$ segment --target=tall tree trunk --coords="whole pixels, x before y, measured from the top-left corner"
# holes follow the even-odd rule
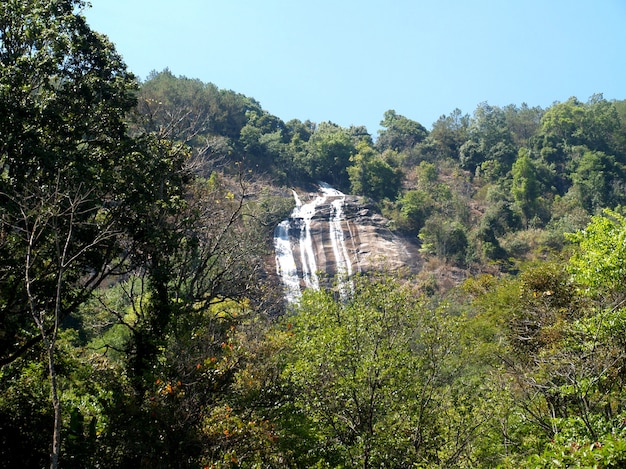
[[[53,437],[51,458],[50,469],[57,469],[59,464],[60,451],[61,445],[61,404],[58,392],[56,369],[55,368],[54,349],[55,351],[54,343],[47,341],[48,362],[51,390],[51,397],[54,413],[54,420]]]

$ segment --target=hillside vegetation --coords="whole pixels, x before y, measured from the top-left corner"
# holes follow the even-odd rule
[[[441,116],[430,129],[389,109],[375,137],[362,125],[345,128],[329,122],[285,121],[266,112],[253,98],[163,70],[138,83],[106,37],[91,30],[79,12],[82,0],[6,0],[0,7],[0,467],[22,467],[401,468],[625,467],[626,463],[626,341],[626,101],[608,101],[600,93],[582,101],[574,97],[544,109],[512,104],[503,108],[480,103],[470,116],[457,109]],[[364,197],[389,220],[391,229],[419,240],[425,268],[417,276],[385,271],[355,277],[352,296],[339,298],[332,290],[307,291],[293,311],[285,311],[282,288],[273,272],[272,232],[293,206],[290,188],[318,181]]]

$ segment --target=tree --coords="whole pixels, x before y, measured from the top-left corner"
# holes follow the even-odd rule
[[[66,300],[73,293],[64,291],[70,286],[85,295],[96,287],[110,272],[110,266],[99,266],[97,273],[85,276],[82,280],[77,277],[82,272],[76,271],[75,266],[84,266],[91,251],[99,250],[117,235],[112,222],[90,203],[88,190],[69,195],[60,192],[57,186],[51,194],[33,194],[24,199],[12,201],[19,206],[23,218],[20,223],[10,224],[6,228],[17,231],[26,247],[23,272],[28,310],[38,330],[46,352],[54,419],[51,467],[58,467],[61,445],[61,403],[59,392],[56,359],[56,346],[61,324],[64,318],[62,301]],[[95,227],[98,232],[92,237],[80,239],[79,232]]]
[[[382,200],[383,198],[394,199],[398,193],[401,181],[401,174],[400,170],[394,168],[379,155],[375,151],[367,142],[363,141],[356,145],[357,153],[351,157],[352,165],[347,169],[349,176],[351,187],[351,193],[368,196],[376,200]]]
[[[306,143],[307,150],[303,164],[309,176],[314,180],[327,182],[341,189],[348,189],[348,179],[347,168],[350,164],[350,157],[356,153],[355,143],[347,130],[333,123],[328,122],[320,124],[315,132]]]
[[[0,7],[0,132],[0,165],[3,169],[0,180],[0,318],[2,329],[0,364],[6,365],[22,357],[41,341],[46,350],[55,420],[51,456],[51,468],[59,464],[61,408],[56,386],[55,345],[59,329],[107,278],[128,271],[133,246],[146,240],[145,215],[158,207],[171,206],[184,179],[182,164],[185,154],[151,137],[131,139],[127,134],[125,119],[135,103],[136,84],[112,46],[104,37],[90,30],[79,10],[86,5],[82,0],[35,1],[9,0]]]
[[[245,156],[243,161],[247,167],[263,171],[271,170],[277,179],[284,179],[288,173],[292,173],[291,156],[287,155],[288,145],[286,127],[282,121],[266,112],[256,111],[247,112],[248,122],[241,130],[238,142]]]
[[[470,119],[467,114],[463,115],[460,109],[456,108],[449,116],[442,115],[433,125],[429,138],[434,141],[440,158],[447,158],[458,159],[460,148],[466,140]]]
[[[482,253],[485,258],[494,260],[507,258],[507,254],[500,244],[498,238],[503,236],[507,233],[515,231],[522,227],[522,222],[521,217],[518,211],[514,209],[514,204],[509,199],[508,195],[500,188],[492,187],[489,191],[487,196],[489,204],[478,225],[477,236],[482,245]]]
[[[484,162],[486,158],[483,150],[480,144],[474,140],[468,140],[459,148],[459,156],[461,167],[469,171],[473,174],[475,173],[477,168]]]
[[[243,179],[238,182],[215,174],[210,179],[196,178],[185,186],[184,204],[171,213],[154,212],[159,218],[145,220],[158,238],[143,243],[137,255],[145,254],[146,258],[133,270],[127,281],[118,283],[119,297],[107,298],[106,292],[99,292],[100,300],[96,303],[102,312],[92,326],[111,333],[94,337],[91,348],[97,350],[98,360],[109,363],[110,350],[121,351],[121,356],[114,361],[128,390],[109,405],[106,416],[108,423],[100,433],[106,448],[114,447],[125,465],[138,465],[142,460],[180,466],[182,461],[198,461],[212,450],[213,456],[233,446],[233,440],[222,441],[214,432],[222,423],[211,420],[223,417],[211,410],[218,402],[234,404],[228,396],[240,359],[233,344],[233,335],[242,322],[258,313],[279,310],[278,301],[282,301],[261,281],[268,229],[259,225],[262,206],[257,206],[248,193],[261,190],[258,186],[251,188]]]
[[[294,388],[292,399],[314,429],[319,443],[312,449],[322,462],[335,467],[408,467],[418,462],[431,467],[461,467],[465,453],[479,426],[465,425],[471,406],[463,405],[465,392],[449,393],[449,386],[460,373],[455,357],[459,351],[458,326],[443,308],[428,308],[412,288],[410,283],[403,284],[383,274],[379,277],[354,279],[354,296],[345,302],[335,300],[331,291],[305,292],[296,314],[288,318],[293,334],[285,376]]]
[[[348,132],[353,139],[355,146],[362,142],[370,146],[374,146],[374,143],[372,137],[367,130],[366,126],[358,126],[352,125],[348,128]]]
[[[503,109],[508,127],[510,128],[515,144],[519,147],[524,146],[528,146],[531,138],[535,135],[540,125],[544,110],[539,107],[534,107],[530,108],[525,102],[521,106],[509,105]]]
[[[551,183],[557,190],[559,195],[565,194],[571,183],[568,177],[571,147],[581,144],[577,130],[580,126],[583,118],[582,104],[575,98],[570,98],[567,102],[555,104],[547,110],[542,117],[540,127],[535,137],[535,148],[543,161],[553,172],[553,179]]]
[[[583,105],[576,97],[572,97],[565,102],[561,103],[556,103],[547,110],[541,120],[541,133],[547,137],[553,137],[555,142],[559,144],[578,145],[584,143],[579,139],[581,136],[579,129],[581,128],[584,117],[584,112]]]
[[[527,149],[521,147],[518,157],[513,165],[511,172],[513,177],[511,191],[515,202],[524,215],[526,225],[537,214],[538,206],[538,201],[540,194],[540,188],[536,168]]]
[[[376,144],[377,148],[382,152],[388,149],[396,151],[403,151],[408,150],[425,139],[428,134],[427,129],[417,122],[398,114],[393,110],[389,110],[385,112],[384,117],[380,124],[384,129],[379,131],[379,135]]]
[[[602,94],[593,94],[585,104],[585,110],[582,129],[579,130],[583,135],[585,145],[592,149],[614,155],[618,150],[616,143],[616,136],[621,124],[619,115],[614,102],[607,101]]]
[[[185,77],[175,77],[168,68],[160,72],[152,72],[141,86],[138,95],[138,104],[131,127],[131,131],[140,134],[148,132],[158,136],[190,147],[193,158],[201,160],[203,170],[208,173],[214,168],[234,163],[233,159],[242,157],[241,153],[246,144],[258,143],[249,136],[246,142],[240,142],[243,130],[249,123],[260,134],[276,130],[263,129],[255,123],[267,115],[256,101],[228,90],[221,90],[216,85]]]
[[[617,298],[611,301],[620,302],[624,292],[624,281],[626,277],[626,218],[622,215],[606,208],[603,215],[593,216],[586,228],[575,233],[567,235],[569,240],[577,244],[578,248],[570,259],[570,264],[572,272],[576,281],[587,289],[588,293],[592,295],[609,295],[609,299],[617,294]]]
[[[624,217],[607,209],[604,215],[594,217],[586,228],[567,237],[576,244],[573,256],[564,264],[543,264],[523,271],[515,311],[504,314],[512,318],[513,346],[519,354],[509,361],[510,370],[515,376],[521,407],[531,421],[551,439],[535,451],[535,455],[528,457],[520,467],[552,467],[556,465],[584,467],[595,465],[602,467],[620,467],[626,458],[626,444],[623,429],[624,410],[621,401],[626,361],[624,342],[626,310],[624,305]]]
[[[502,176],[508,172],[515,158],[515,149],[511,132],[506,121],[504,111],[498,107],[492,106],[482,102],[475,111],[468,129],[468,139],[460,148],[460,162],[462,167],[474,173],[479,169],[491,180]]]
[[[460,222],[448,219],[440,214],[436,214],[428,218],[420,231],[418,236],[422,243],[421,252],[434,255],[442,259],[462,265],[465,261],[466,253],[468,247],[467,230]]]
[[[573,185],[570,189],[576,194],[582,206],[590,213],[594,213],[606,207],[616,206],[620,202],[624,200],[621,190],[615,190],[614,182],[621,181],[620,172],[613,156],[611,156],[599,151],[585,151],[578,162],[576,169],[571,176]]]
[[[497,353],[505,365],[510,382],[509,387],[515,407],[510,414],[505,437],[515,445],[509,467],[549,467],[569,463],[586,467],[581,461],[592,461],[601,467],[612,467],[612,462],[624,460],[623,408],[620,397],[624,381],[625,358],[624,349],[625,312],[622,301],[615,303],[616,296],[608,295],[605,286],[595,290],[582,290],[577,273],[584,271],[583,279],[588,278],[586,274],[596,270],[596,265],[573,258],[574,262],[546,261],[525,266],[517,277],[506,278],[494,283],[487,293],[474,305],[480,313],[477,317],[489,316],[491,325],[503,325],[498,341],[507,345]],[[586,242],[589,238],[581,231],[585,246],[582,252],[595,248]],[[585,452],[585,446],[594,453]]]
[[[217,136],[218,129],[223,131],[220,120],[224,118],[220,109],[220,90],[213,84],[206,85],[198,80],[193,80],[182,77],[177,78],[167,69],[159,73],[152,72],[140,88],[138,95],[138,104],[132,129],[138,133],[151,132],[163,139],[168,139],[191,147],[198,157],[204,157],[226,149],[231,145],[226,136]]]
[[[420,230],[436,206],[436,202],[427,190],[419,189],[406,191],[398,200],[398,204],[400,207],[400,219],[402,228],[416,232]]]

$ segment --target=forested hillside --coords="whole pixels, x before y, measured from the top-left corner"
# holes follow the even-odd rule
[[[82,0],[6,0],[0,7],[0,467],[27,467],[396,468],[624,467],[626,463],[626,341],[626,101],[608,101],[600,94],[555,103],[546,109],[519,104],[500,107],[481,102],[471,114],[447,110],[430,128],[390,110],[381,115],[381,130],[374,136],[363,126],[342,127],[331,122],[285,121],[267,112],[254,98],[164,70],[137,81],[106,37],[90,29],[81,13]],[[294,206],[290,189],[319,181],[365,198],[397,234],[418,240],[424,263],[418,275],[386,270],[355,276],[350,296],[330,290],[308,291],[287,311],[273,263],[272,232]]]

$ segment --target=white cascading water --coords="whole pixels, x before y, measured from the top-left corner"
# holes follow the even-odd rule
[[[337,274],[342,280],[352,275],[352,264],[346,247],[344,233],[342,226],[343,216],[343,206],[345,202],[345,194],[333,188],[327,184],[321,183],[320,185],[323,195],[338,197],[331,202],[332,209],[331,212],[329,229],[332,246],[336,264]]]
[[[319,280],[317,274],[317,264],[314,251],[311,233],[311,221],[316,212],[316,207],[324,202],[326,198],[325,196],[318,196],[311,202],[303,205],[296,192],[292,191],[296,202],[296,206],[290,217],[295,220],[301,221],[299,242],[300,248],[302,271],[302,275],[306,288],[319,289]]]
[[[274,244],[276,256],[276,265],[277,273],[281,279],[285,289],[285,298],[288,303],[293,303],[301,297],[300,282],[289,235],[290,220],[284,220],[275,228],[274,235]]]
[[[311,222],[316,212],[318,206],[322,205],[328,197],[332,197],[330,219],[328,223],[329,236],[335,261],[337,275],[343,286],[348,277],[352,275],[352,265],[345,242],[342,224],[344,219],[343,210],[346,195],[325,183],[320,183],[321,194],[308,203],[303,204],[295,191],[293,193],[296,205],[291,214],[289,219],[281,222],[275,229],[274,240],[277,272],[285,288],[285,298],[288,303],[297,302],[301,296],[301,283],[307,288],[319,289],[319,279],[317,273],[317,264],[311,231]],[[298,246],[300,253],[300,263],[299,270],[294,253],[290,232],[291,228],[299,230]],[[343,297],[346,293],[344,286],[339,287]]]

